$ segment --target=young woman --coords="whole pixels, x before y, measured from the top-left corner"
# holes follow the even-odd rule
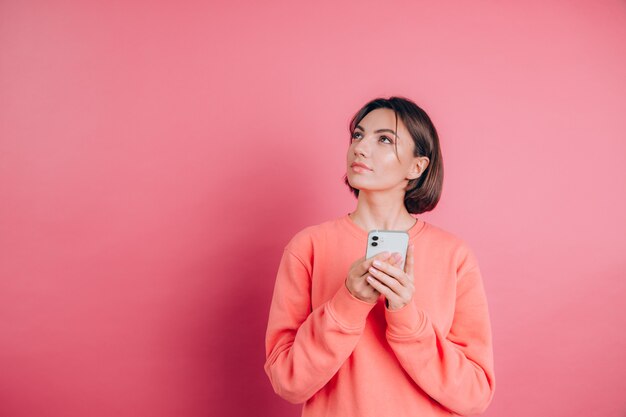
[[[462,239],[413,215],[432,210],[439,201],[443,180],[443,165],[437,132],[427,114],[413,102],[405,98],[374,99],[356,113],[350,124],[351,143],[348,149],[346,183],[357,197],[356,209],[350,214],[302,230],[286,245],[277,274],[267,328],[265,370],[276,393],[292,403],[304,403],[302,416],[379,417],[471,415],[483,412],[493,399],[495,386],[490,319],[479,266],[474,253]],[[396,253],[383,253],[365,260],[368,230],[406,230],[410,241],[404,268],[399,268],[401,256]]]

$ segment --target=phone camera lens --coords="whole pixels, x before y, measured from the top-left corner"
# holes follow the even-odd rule
[[[378,236],[373,236],[372,239],[373,240],[375,241],[378,240]]]
[[[375,247],[376,246],[379,244],[376,242],[372,242],[371,245]]]

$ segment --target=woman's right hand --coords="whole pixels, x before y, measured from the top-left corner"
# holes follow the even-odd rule
[[[392,265],[396,265],[401,259],[401,254],[384,252],[368,259],[364,257],[360,258],[353,263],[349,271],[345,284],[352,295],[361,300],[371,303],[376,303],[380,293],[369,284],[366,279],[369,274],[368,271],[372,264],[376,260],[386,262]]]

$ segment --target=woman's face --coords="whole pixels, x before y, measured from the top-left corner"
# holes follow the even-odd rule
[[[390,109],[382,108],[371,111],[358,123],[353,133],[347,155],[347,177],[351,186],[362,191],[379,191],[396,190],[404,194],[408,180],[419,177],[428,164],[428,157],[414,157],[414,143],[404,123],[398,117],[397,132],[394,131],[396,124],[395,113]]]

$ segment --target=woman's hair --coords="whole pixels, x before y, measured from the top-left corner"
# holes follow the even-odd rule
[[[350,136],[351,138],[356,127],[367,114],[376,109],[385,108],[393,110],[396,117],[396,133],[398,116],[407,128],[414,142],[414,156],[425,156],[429,158],[429,163],[426,169],[417,179],[409,180],[404,198],[404,204],[409,213],[418,214],[430,211],[435,208],[440,198],[443,182],[443,161],[437,132],[431,120],[426,112],[409,99],[394,96],[388,99],[382,98],[373,99],[362,107],[352,118],[349,125]],[[350,185],[346,175],[343,180],[358,198],[359,190]]]

